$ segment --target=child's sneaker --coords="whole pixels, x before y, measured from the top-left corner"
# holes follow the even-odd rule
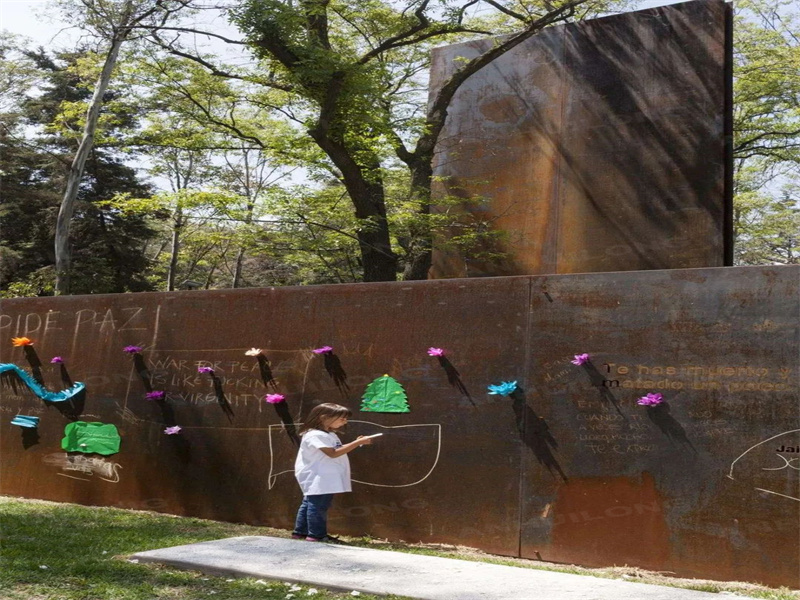
[[[327,535],[321,538],[318,538],[310,536],[306,537],[306,541],[317,542],[321,542],[337,544],[345,544],[340,539]]]
[[[308,537],[307,536],[294,533],[292,533],[291,536],[292,539],[300,540],[304,540]]]

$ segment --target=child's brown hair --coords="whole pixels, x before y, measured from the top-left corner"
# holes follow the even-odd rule
[[[313,408],[299,430],[300,434],[312,429],[317,429],[325,431],[325,421],[332,420],[342,417],[348,418],[352,415],[352,411],[344,406],[332,403],[322,403]]]

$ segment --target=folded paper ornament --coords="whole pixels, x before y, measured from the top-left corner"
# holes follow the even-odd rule
[[[39,417],[24,415],[16,415],[12,420],[10,424],[26,428],[34,428],[38,427]]]
[[[407,400],[407,395],[401,384],[388,375],[383,375],[368,385],[362,397],[362,404],[360,410],[366,412],[405,413],[410,412]]]

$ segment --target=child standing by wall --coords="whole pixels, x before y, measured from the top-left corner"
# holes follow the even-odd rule
[[[335,432],[345,425],[352,413],[348,408],[337,404],[323,403],[313,408],[300,430],[302,439],[295,465],[295,474],[304,496],[296,517],[296,524],[291,537],[311,541],[336,541],[327,533],[327,513],[335,493],[351,492],[350,466],[347,454],[359,446],[373,443],[371,438],[360,436],[352,442],[343,445]]]

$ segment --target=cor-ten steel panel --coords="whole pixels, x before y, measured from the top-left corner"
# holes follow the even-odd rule
[[[479,250],[494,254],[495,260],[469,259],[456,250],[439,247],[434,256],[433,278],[475,276],[594,272],[722,266],[730,243],[730,191],[725,184],[732,164],[726,138],[730,82],[729,8],[720,0],[703,0],[645,10],[549,28],[527,40],[469,78],[454,96],[437,148],[435,195],[468,199],[462,206],[464,219],[504,233],[502,238],[491,238]],[[493,39],[435,49],[431,74],[432,95],[444,83],[462,58],[471,58],[492,47]]]
[[[50,389],[62,388],[60,367],[48,361],[62,355],[68,378],[87,384],[86,396],[73,402],[50,403],[3,388],[0,404],[0,494],[139,509],[290,528],[301,495],[293,476],[296,427],[316,402],[339,401],[355,411],[345,437],[384,431],[376,444],[351,452],[355,492],[337,497],[330,517],[331,531],[404,540],[464,544],[496,553],[591,565],[625,564],[707,578],[742,579],[798,587],[800,502],[800,404],[800,267],[747,267],[266,289],[2,300],[0,315],[0,360],[40,374]],[[63,452],[64,426],[75,419],[116,424],[122,439],[120,453],[108,456]],[[411,413],[387,414],[358,411],[366,384],[385,373],[397,378],[407,392]],[[25,431],[9,422],[18,413],[40,416],[38,431]],[[509,397],[488,394],[487,385],[516,380],[519,389]],[[638,406],[637,397],[662,392],[666,403],[653,408]],[[32,353],[10,346],[11,336],[33,338]],[[285,406],[264,403],[267,391],[285,394]],[[335,348],[328,360],[311,350],[326,344]],[[590,364],[571,365],[572,356],[589,352]],[[167,393],[163,403],[144,398],[153,389]],[[427,355],[428,347],[446,348],[444,360]],[[127,344],[142,346],[139,358],[122,352]],[[244,353],[260,347],[268,365]],[[163,434],[171,423],[184,427],[180,436]],[[198,366],[212,366],[215,376],[196,372]]]
[[[533,278],[532,284],[528,405],[540,418],[528,420],[530,438],[547,427],[562,474],[543,468],[534,447],[523,459],[522,556],[587,565],[630,565],[691,576],[797,585],[800,553],[795,543],[800,533],[800,420],[798,397],[800,349],[800,298],[797,275],[779,268],[740,268]],[[637,399],[649,393],[662,393],[664,404],[652,407],[638,406]],[[589,352],[591,361],[579,367],[568,363],[569,356]]]

